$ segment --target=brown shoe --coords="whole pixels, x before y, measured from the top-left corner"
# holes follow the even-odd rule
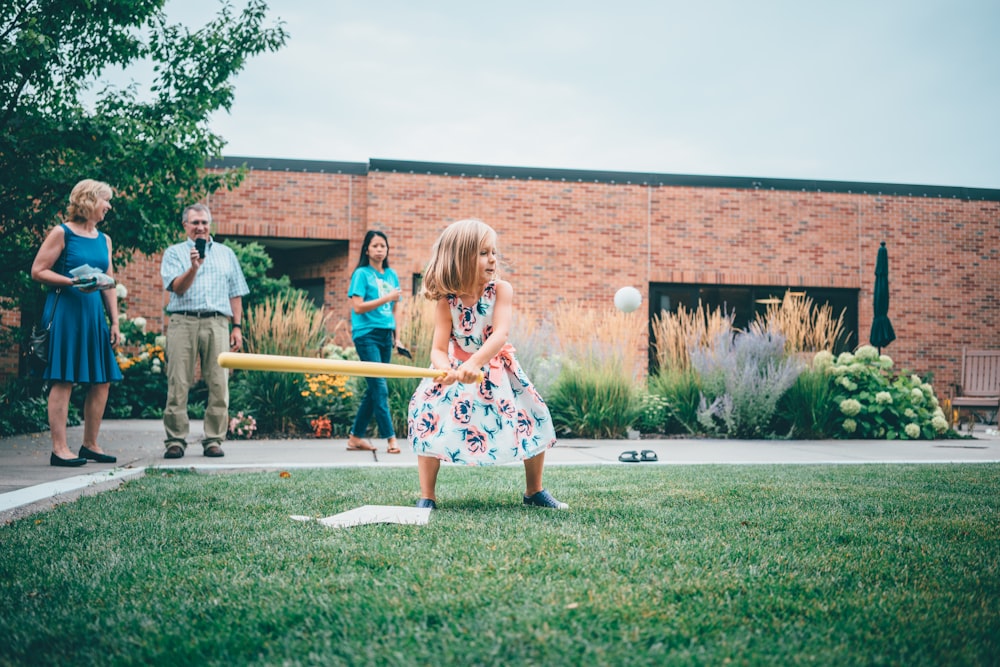
[[[204,456],[209,457],[224,457],[224,452],[220,446],[216,444],[212,444],[204,448]]]
[[[177,444],[168,446],[164,454],[164,459],[178,459],[183,457],[185,453],[184,448]]]

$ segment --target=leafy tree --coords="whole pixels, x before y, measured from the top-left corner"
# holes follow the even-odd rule
[[[208,24],[193,31],[183,25],[169,24],[163,11],[164,0],[10,0],[0,3],[0,306],[15,309],[24,297],[38,294],[29,277],[30,264],[47,230],[56,223],[74,183],[86,177],[107,181],[117,190],[112,210],[102,228],[114,239],[118,266],[137,250],[151,255],[175,240],[181,207],[219,189],[236,187],[244,170],[208,173],[203,170],[206,159],[220,155],[225,142],[207,126],[210,113],[231,107],[234,91],[232,80],[251,56],[281,48],[287,36],[281,23],[267,27],[265,0],[251,0],[238,14],[227,0]],[[103,77],[151,67],[151,80],[143,86],[133,80],[127,87],[101,83]]]

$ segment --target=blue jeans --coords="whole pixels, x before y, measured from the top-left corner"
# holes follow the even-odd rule
[[[364,438],[373,414],[381,436],[387,439],[395,437],[388,402],[388,390],[386,378],[378,377],[366,377],[367,389],[359,408],[351,432],[355,436]],[[362,361],[389,363],[392,355],[394,332],[390,329],[375,329],[354,340],[355,349]]]

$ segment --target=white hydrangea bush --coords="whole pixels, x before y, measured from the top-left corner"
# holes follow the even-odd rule
[[[892,359],[868,344],[859,348],[853,353],[846,352],[834,357],[830,352],[819,352],[814,360],[814,367],[825,368],[835,389],[833,406],[836,412],[834,437],[858,439],[933,439],[944,435],[949,427],[932,386],[917,375],[908,373],[894,375]]]

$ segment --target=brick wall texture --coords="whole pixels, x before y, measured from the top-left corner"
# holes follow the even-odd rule
[[[958,379],[962,347],[1000,348],[1000,202],[988,199],[860,192],[724,187],[652,184],[607,178],[602,180],[483,176],[438,171],[368,169],[356,174],[316,170],[252,169],[239,189],[214,195],[209,201],[219,237],[338,241],[324,254],[309,253],[283,267],[294,279],[323,278],[326,306],[335,321],[350,318],[346,290],[367,229],[384,230],[391,243],[390,262],[399,274],[405,295],[411,291],[413,274],[421,273],[434,240],[447,223],[466,217],[479,217],[497,229],[506,278],[514,284],[517,316],[541,319],[559,302],[580,302],[609,307],[619,286],[634,285],[648,298],[651,282],[858,288],[859,337],[866,342],[871,322],[874,267],[879,242],[886,241],[890,259],[891,317],[898,339],[885,350],[901,368],[934,375],[935,387],[943,397]],[[128,315],[144,315],[154,328],[163,330],[166,299],[158,277],[159,257],[139,258],[118,274],[130,289]]]

